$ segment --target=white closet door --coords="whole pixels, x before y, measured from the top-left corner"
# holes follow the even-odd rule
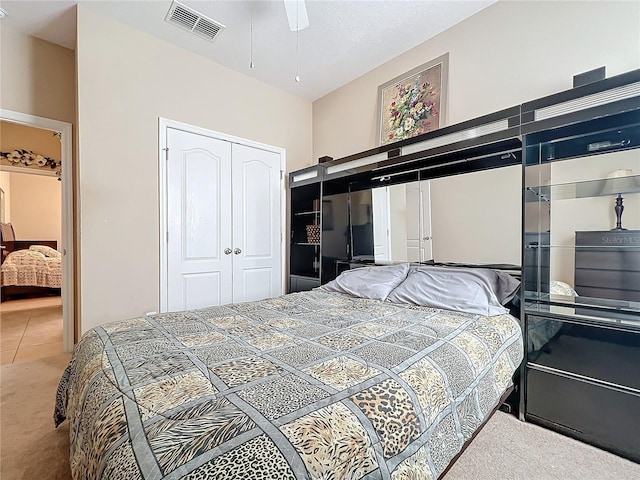
[[[389,187],[380,187],[372,189],[372,206],[374,222],[373,230],[374,244],[374,258],[376,262],[391,261],[391,240],[390,233],[391,229],[390,220],[390,196]]]
[[[233,208],[234,212],[233,233],[233,303],[257,300],[277,296],[282,293],[281,282],[280,177],[280,154],[240,145],[234,143],[232,148]]]
[[[407,262],[417,262],[421,261],[421,220],[421,210],[420,206],[421,202],[420,187],[420,183],[416,181],[406,184],[406,207],[407,229]]]
[[[168,312],[231,303],[232,299],[232,237],[231,224],[232,214],[231,191],[231,143],[180,130],[167,128],[167,145],[169,149],[167,171],[168,254],[167,271],[167,286]]]
[[[434,259],[433,254],[432,228],[431,223],[431,209],[430,202],[431,198],[430,189],[430,180],[420,181],[420,261],[426,261]]]

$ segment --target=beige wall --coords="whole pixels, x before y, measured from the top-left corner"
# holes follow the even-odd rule
[[[3,25],[0,29],[0,108],[66,122],[72,124],[74,138],[76,134],[76,60],[74,51],[21,33]],[[78,284],[76,280],[74,298],[74,314],[77,318],[79,297],[77,290]],[[78,257],[79,253],[76,241],[74,253],[75,270],[73,274],[78,275]],[[76,215],[77,182],[74,186],[74,219]],[[77,157],[74,142],[72,156],[75,167]],[[74,228],[74,238],[78,236],[78,231]]]
[[[640,2],[500,1],[428,41],[386,63],[313,103],[313,145],[314,159],[325,155],[340,158],[375,146],[377,89],[383,83],[449,51],[448,125],[454,124],[571,88],[573,75],[605,65],[607,77],[640,68]],[[495,238],[484,238],[476,252],[485,252],[486,261],[520,263],[520,181],[517,175],[507,181],[516,181],[517,185],[491,183],[496,189],[505,188],[512,190],[513,200],[501,208],[507,228],[495,228],[495,205],[478,203],[475,189],[458,187],[453,181],[437,180],[432,189],[434,252],[441,260],[462,261],[469,256],[469,235],[482,231],[495,233]],[[471,206],[485,207],[484,212],[475,210],[476,217],[465,216],[467,223],[458,224],[463,231],[446,236],[448,242],[437,244],[443,230],[451,230],[456,225],[447,225],[447,219]],[[438,209],[438,205],[447,205],[447,211]],[[460,240],[450,242],[449,237]]]
[[[36,38],[25,35],[3,25],[0,29],[0,99],[0,108],[67,122],[75,124],[75,56],[73,51]]]
[[[10,173],[5,171],[0,171],[0,187],[3,191],[4,213],[4,217],[0,219],[0,221],[8,223],[11,222],[10,211],[11,206],[10,203],[11,188]]]
[[[10,216],[17,240],[56,240],[58,244],[58,250],[62,251],[61,220],[61,182],[54,177],[32,174],[15,173],[11,171],[9,175],[10,191],[9,195],[10,201]]]
[[[287,169],[294,170],[312,164],[312,104],[308,102],[107,18],[81,5],[78,9],[78,35],[77,39],[80,197],[82,322],[81,331],[106,322],[139,315],[159,308],[158,118],[163,117],[287,149]]]
[[[313,139],[314,159],[325,155],[340,158],[375,146],[377,87],[385,82],[449,51],[448,125],[454,124],[570,88],[573,75],[606,65],[608,77],[640,67],[640,1],[601,1],[597,2],[551,1],[499,1],[433,38],[384,64],[313,103]]]

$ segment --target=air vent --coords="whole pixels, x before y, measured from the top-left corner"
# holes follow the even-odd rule
[[[190,31],[195,34],[210,41],[214,40],[222,30],[227,27],[207,17],[193,9],[186,6],[174,0],[165,18],[167,22],[175,25],[183,29]]]

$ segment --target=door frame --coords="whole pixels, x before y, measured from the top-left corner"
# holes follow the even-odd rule
[[[160,283],[159,288],[160,296],[159,307],[161,313],[168,310],[168,261],[167,240],[168,232],[167,203],[168,199],[167,174],[168,151],[167,146],[167,129],[171,128],[216,139],[276,153],[280,156],[280,243],[281,265],[281,293],[286,292],[286,245],[284,241],[286,218],[286,190],[285,186],[286,156],[286,149],[265,144],[215,131],[159,116],[159,140],[158,149],[159,183],[159,246]]]
[[[75,260],[74,237],[73,194],[72,124],[65,122],[4,109],[0,109],[0,120],[61,133],[61,158],[62,166],[61,205],[62,209],[61,228],[63,248],[62,263],[62,286],[61,291],[63,311],[63,352],[72,352],[74,345],[75,318],[74,311],[74,270]],[[6,166],[3,170],[13,172],[24,173],[26,172],[18,167]]]

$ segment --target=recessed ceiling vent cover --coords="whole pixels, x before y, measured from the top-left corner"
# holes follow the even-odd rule
[[[222,30],[227,27],[207,17],[193,9],[174,0],[165,18],[167,22],[189,31],[210,41],[214,40]]]

